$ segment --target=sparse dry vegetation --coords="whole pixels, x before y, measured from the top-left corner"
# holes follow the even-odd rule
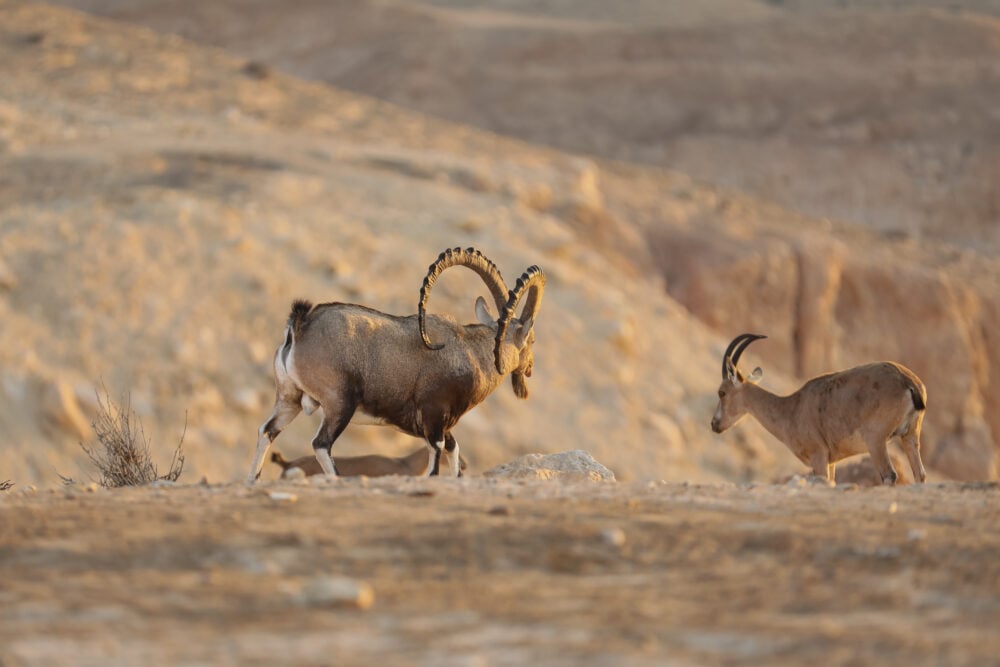
[[[0,491],[4,491],[8,490],[14,486],[14,482],[7,480],[5,481],[0,482]]]
[[[144,485],[159,480],[176,481],[182,472],[185,458],[182,449],[186,423],[179,442],[174,452],[168,471],[162,476],[150,455],[150,444],[144,432],[141,420],[132,408],[130,393],[124,394],[119,404],[112,403],[106,388],[97,393],[98,412],[92,424],[98,441],[90,446],[80,442],[81,447],[100,472],[99,484],[107,488]]]

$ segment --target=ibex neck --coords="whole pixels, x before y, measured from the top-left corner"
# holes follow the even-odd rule
[[[751,385],[746,388],[746,405],[750,414],[769,432],[779,440],[787,444],[791,431],[795,426],[793,416],[795,406],[798,400],[798,395],[794,394],[790,396],[778,396],[755,385]]]
[[[502,383],[504,376],[498,372],[495,365],[494,348],[495,330],[481,325],[467,325],[466,337],[470,342],[471,357],[475,360],[475,364],[478,368],[480,380],[485,385],[484,389],[487,393],[491,392]],[[506,349],[506,355],[503,361],[516,365],[517,358],[512,357]]]

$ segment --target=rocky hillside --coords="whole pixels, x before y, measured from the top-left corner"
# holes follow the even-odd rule
[[[677,169],[699,179],[745,191],[814,216],[849,220],[895,234],[907,234],[998,251],[1000,198],[994,186],[1000,174],[1000,68],[1000,4],[996,0],[916,1],[878,0],[704,0],[696,3],[649,0],[362,0],[269,2],[265,0],[227,0],[183,6],[156,0],[60,0],[66,4],[221,47],[302,76],[371,95],[444,118],[566,150]]]
[[[114,398],[127,390],[161,458],[175,445],[186,418],[187,477],[229,480],[244,476],[258,427],[271,410],[270,360],[292,299],[353,300],[396,313],[413,312],[425,267],[445,246],[474,245],[488,253],[511,279],[531,263],[542,264],[550,279],[540,319],[531,399],[520,403],[506,387],[463,421],[456,432],[475,471],[528,452],[586,448],[623,478],[721,478],[768,474],[797,465],[753,434],[712,440],[707,427],[722,341],[663,293],[661,279],[631,261],[640,236],[602,211],[601,171],[594,163],[427,118],[351,94],[248,67],[244,61],[169,37],[43,6],[6,4],[0,10],[0,164],[0,260],[2,264],[2,426],[6,436],[1,477],[24,483],[59,483],[56,474],[86,476],[78,441],[88,438],[95,386],[104,383]],[[484,289],[459,271],[444,277],[432,305],[471,322],[473,298]],[[356,427],[337,444],[340,451],[410,449],[419,443],[388,430]],[[289,455],[305,453],[316,422],[302,417],[277,443]],[[731,443],[756,443],[752,458]]]
[[[40,5],[10,4],[0,7],[0,307],[3,316],[0,424],[8,435],[0,479],[55,484],[57,474],[86,475],[77,441],[88,438],[95,386],[103,382],[114,396],[128,390],[158,453],[166,457],[186,422],[187,476],[231,481],[244,476],[259,425],[271,411],[270,359],[293,297],[356,301],[395,313],[412,313],[425,267],[445,246],[476,245],[493,258],[510,280],[532,262],[542,265],[550,279],[538,325],[532,397],[519,402],[505,386],[455,430],[474,473],[528,452],[586,449],[621,479],[765,480],[802,469],[783,447],[750,423],[721,438],[708,431],[722,349],[734,333],[755,328],[772,336],[746,357],[748,365],[764,359],[768,387],[791,390],[796,376],[875,357],[896,357],[924,376],[931,396],[925,443],[931,473],[978,479],[996,475],[996,402],[989,398],[998,373],[990,325],[996,321],[997,267],[978,252],[933,248],[912,235],[891,235],[795,214],[775,204],[703,185],[682,174],[565,154],[441,120],[322,84],[296,79],[266,65],[151,31]],[[471,322],[478,282],[460,272],[443,278],[432,306]],[[338,451],[403,451],[419,445],[413,439],[382,429],[352,426],[338,444]],[[306,453],[316,421],[302,416],[276,443],[289,456]]]

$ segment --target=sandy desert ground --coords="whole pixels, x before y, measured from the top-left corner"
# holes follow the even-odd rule
[[[1000,596],[997,524],[1000,513],[1000,207],[997,203],[999,5],[994,2],[659,2],[419,0],[177,3],[68,0],[57,5],[0,2],[0,482],[14,485],[0,492],[0,665],[442,664],[447,665],[1000,665]],[[272,465],[255,488],[243,485],[258,427],[272,407],[271,362],[292,298],[357,301],[393,313],[412,313],[425,267],[444,247],[479,246],[510,280],[536,262],[548,275],[527,402],[503,386],[455,429],[470,468],[467,478],[280,482]],[[932,483],[891,488],[784,481],[805,469],[781,444],[750,420],[721,437],[709,432],[723,348],[734,334],[747,330],[769,333],[744,362],[765,367],[765,387],[786,393],[817,372],[889,356],[914,369],[929,387],[924,452]],[[79,444],[92,441],[97,387],[130,397],[162,469],[183,429],[186,467],[178,485],[102,490]],[[525,453],[586,449],[619,479],[600,483],[486,479],[481,472]],[[351,427],[335,452],[400,454],[420,444],[388,429]],[[460,272],[440,280],[432,307],[468,322],[481,284]],[[317,419],[300,417],[275,443],[288,458],[307,453]]]
[[[995,482],[864,489],[801,485],[572,484],[476,479],[402,480],[398,478],[313,484],[267,484],[254,488],[210,485],[107,491],[79,487],[5,496],[0,503],[0,555],[5,583],[0,591],[0,661],[4,665],[361,665],[392,664],[423,665],[1000,665],[1000,562],[997,558],[1000,489]]]

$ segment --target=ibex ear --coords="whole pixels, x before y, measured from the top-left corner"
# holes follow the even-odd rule
[[[519,324],[515,331],[513,341],[514,345],[519,349],[523,347],[531,331],[533,324],[533,319],[529,318],[528,320]]]
[[[763,375],[761,367],[756,367],[746,380],[752,384],[757,384],[761,379]]]
[[[481,296],[476,299],[475,308],[477,318],[480,323],[486,325],[493,325],[496,321],[491,315],[488,309],[485,299]]]

